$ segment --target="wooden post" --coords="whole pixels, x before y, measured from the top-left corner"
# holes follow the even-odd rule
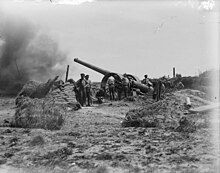
[[[67,82],[68,78],[69,69],[69,65],[67,65],[66,76],[65,82]]]
[[[175,71],[175,67],[173,67],[173,77],[176,77]]]

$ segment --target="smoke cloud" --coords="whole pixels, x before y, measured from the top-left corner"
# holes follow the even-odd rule
[[[5,18],[1,21],[0,28],[1,26],[0,35],[0,92],[3,91],[7,92],[9,94],[17,93],[20,89],[23,84],[29,80],[33,79],[34,80],[44,81],[57,75],[62,76],[65,72],[65,64],[66,56],[63,52],[59,50],[59,46],[50,36],[46,34],[41,32],[39,28],[36,27],[29,22],[23,19],[13,18]]]

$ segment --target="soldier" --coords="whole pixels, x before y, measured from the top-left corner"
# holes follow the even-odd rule
[[[155,85],[153,93],[153,99],[157,99],[155,100],[158,101],[161,99],[161,95],[163,87],[164,87],[164,91],[165,90],[165,86],[163,84],[161,80],[158,80]]]
[[[152,87],[152,83],[150,81],[148,77],[148,75],[144,75],[144,78],[141,82],[149,87]]]
[[[86,102],[86,90],[85,86],[86,86],[85,74],[83,73],[81,73],[81,77],[76,83],[77,90],[78,94],[79,104],[80,102],[81,106],[84,106]]]
[[[89,75],[86,75],[85,77],[86,83],[86,87],[85,85],[86,91],[87,105],[87,106],[91,106],[91,81],[89,79]]]
[[[162,83],[161,88],[161,92],[162,94],[165,93],[166,88],[164,83]]]
[[[125,98],[127,98],[129,92],[130,86],[130,82],[128,78],[126,72],[123,76],[122,81],[122,91],[124,94]]]
[[[109,92],[110,98],[110,100],[115,100],[115,95],[114,97],[115,93],[115,82],[113,77],[109,77],[108,82],[107,80]]]
[[[97,93],[96,92],[96,97],[97,99],[99,104],[103,103],[104,98],[105,94],[105,92],[104,91],[101,87]]]
[[[144,75],[144,78],[141,82],[146,85],[148,85],[149,79],[148,80],[148,75]]]

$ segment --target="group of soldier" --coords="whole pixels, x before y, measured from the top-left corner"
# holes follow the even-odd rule
[[[81,78],[75,83],[75,89],[76,97],[77,101],[82,105],[80,106],[91,106],[92,102],[92,99],[91,94],[92,96],[91,87],[91,80],[89,79],[89,75],[86,75],[83,73],[80,74]],[[109,77],[108,81],[107,81],[109,93],[110,100],[113,100],[111,101],[118,99],[120,100],[121,98],[122,92],[126,98],[129,94],[130,90],[130,82],[126,74],[124,74],[119,88],[116,87],[115,80],[113,77]],[[106,95],[104,90],[102,89],[100,89],[96,94],[96,96],[99,102],[102,102],[102,100]],[[118,95],[118,97],[117,99],[115,95],[116,91]]]
[[[131,84],[128,78],[127,74],[124,74],[122,78],[121,83],[118,83],[116,87],[116,83],[115,80],[112,76],[108,78],[107,84],[109,93],[109,97],[111,101],[116,100],[115,94],[117,91],[118,99],[121,100],[121,96],[123,92],[125,98],[128,97],[131,87]]]
[[[113,77],[109,77],[107,82],[107,86],[108,86],[110,100],[116,100],[115,95],[118,95],[118,100],[121,100],[123,94],[126,99],[129,95],[132,95],[132,79],[129,80],[129,78],[127,74],[125,72],[122,77],[121,82],[118,82],[116,85],[115,79]],[[142,79],[141,83],[146,85],[149,89],[149,91],[153,91],[153,85],[148,78],[148,75],[145,75],[143,81]],[[140,90],[139,93],[141,93]]]
[[[116,87],[114,78],[112,77],[109,78],[107,82],[109,91],[110,100],[115,100],[115,93],[117,93],[119,101],[120,99],[121,101],[121,95],[123,94],[125,98],[129,96],[130,93],[132,96],[132,89],[133,91],[132,83],[132,79],[129,80],[128,75],[126,74],[124,74],[121,81],[120,85],[116,85],[118,86]],[[148,89],[148,93],[152,93],[153,97],[153,99],[160,99],[160,96],[163,91],[164,93],[165,88],[164,84],[159,80],[159,81],[152,83],[150,79],[149,80],[148,75],[144,75],[144,79],[140,82],[145,85]],[[136,89],[136,94],[141,95],[145,95],[138,89]]]
[[[109,94],[109,99],[112,101],[117,100],[121,100],[122,96],[123,93],[125,99],[126,98],[132,93],[132,80],[129,80],[128,76],[126,73],[122,75],[121,81],[116,81],[114,77],[112,76],[108,78],[107,82],[107,86]],[[91,86],[92,88],[91,82],[89,78],[89,75],[85,75],[84,73],[80,73],[81,77],[75,84],[76,97],[81,106],[91,106],[92,102],[91,91]],[[144,75],[144,79],[140,82],[145,85],[149,88],[149,92],[151,92],[153,96],[153,99],[155,99],[159,100],[162,92],[166,89],[164,85],[160,80],[157,82],[153,84],[148,77],[148,75]],[[102,89],[101,89],[96,93],[96,97],[101,104],[103,98],[106,97],[106,92]]]
[[[85,75],[84,73],[80,73],[81,77],[75,84],[76,97],[78,101],[81,105],[82,106],[91,106],[92,101],[91,96],[91,82],[89,78],[89,75]]]

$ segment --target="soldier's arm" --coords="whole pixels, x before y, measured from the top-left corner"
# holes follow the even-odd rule
[[[80,83],[80,78],[77,82],[76,80],[76,87],[79,87]]]

